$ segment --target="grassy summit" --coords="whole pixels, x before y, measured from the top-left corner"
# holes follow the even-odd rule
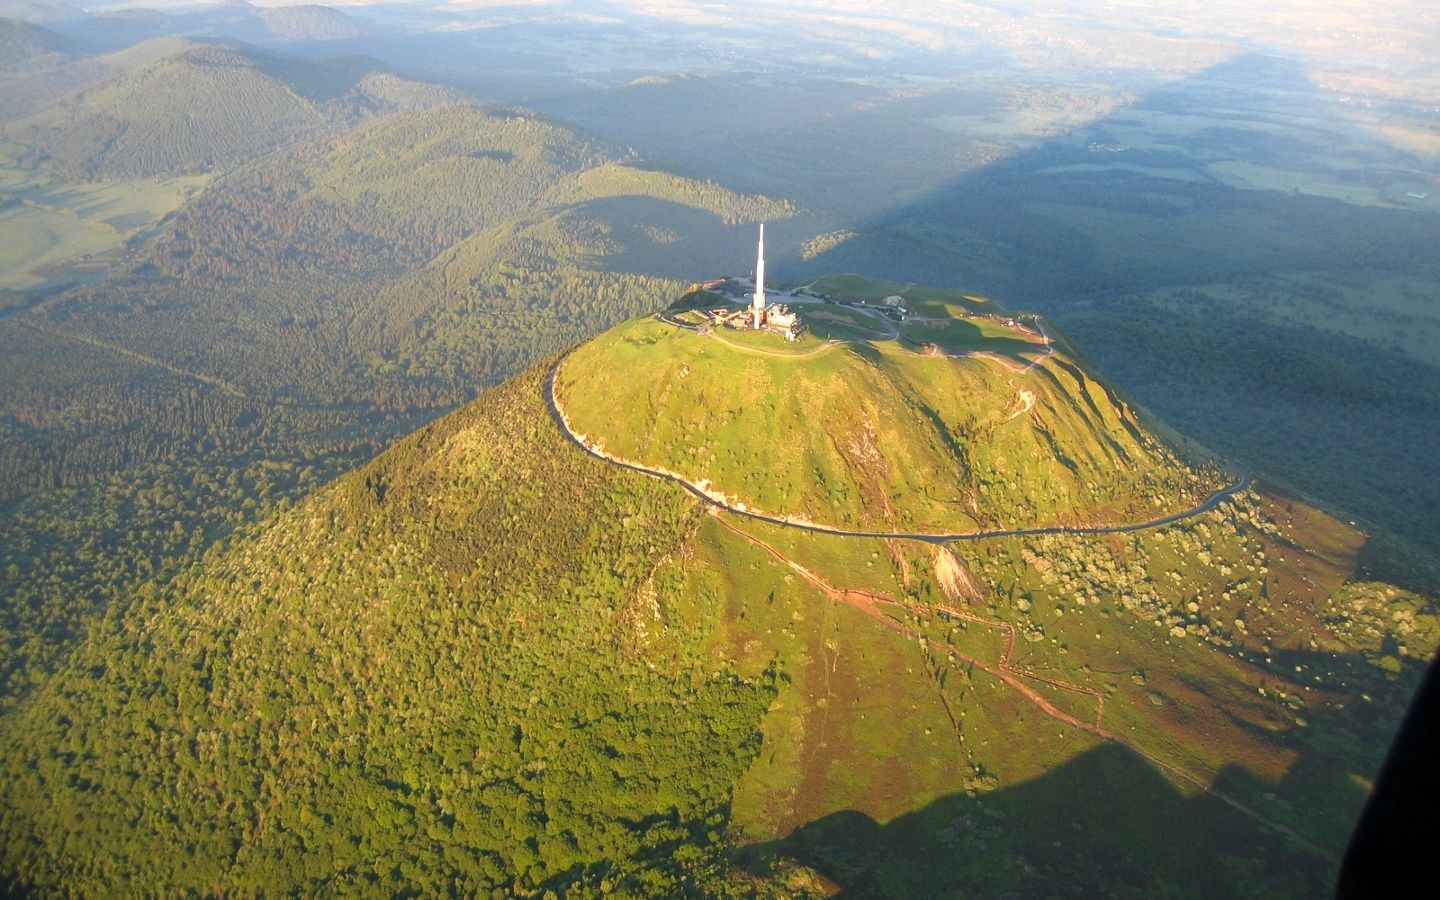
[[[579,348],[561,365],[556,394],[576,430],[618,457],[679,473],[692,482],[704,482],[751,508],[834,526],[875,530],[964,532],[987,529],[1139,522],[1191,507],[1219,484],[1219,476],[1192,471],[1144,427],[1124,401],[1091,375],[1039,326],[1009,320],[988,305],[958,294],[919,289],[910,300],[913,317],[901,324],[863,308],[812,302],[797,306],[811,331],[793,344],[771,334],[723,329],[693,330],[650,317],[630,321]],[[849,296],[884,293],[885,285],[847,277],[838,283]]]

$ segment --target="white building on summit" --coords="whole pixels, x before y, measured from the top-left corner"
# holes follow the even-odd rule
[[[726,327],[738,330],[763,330],[783,335],[787,341],[795,341],[806,330],[798,315],[782,304],[768,302],[765,284],[764,228],[761,223],[755,273],[754,288],[748,309],[743,307],[737,311],[733,306],[708,310],[706,314],[712,327]],[[726,284],[744,284],[743,279],[724,279],[698,286],[707,289]],[[735,292],[723,291],[730,297],[735,297]]]
[[[751,304],[751,327],[756,330],[765,329],[780,332],[789,341],[795,341],[804,328],[797,314],[791,311],[784,305],[767,303],[765,287],[764,226],[762,222],[760,227],[755,278],[755,287]]]

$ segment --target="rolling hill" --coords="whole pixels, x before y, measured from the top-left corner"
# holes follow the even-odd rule
[[[77,13],[72,5],[61,0],[4,0],[0,5],[0,16],[34,22],[40,22],[66,18]]]
[[[0,740],[5,865],[16,888],[52,891],[485,893],[547,891],[577,895],[817,895],[837,888],[878,896],[1100,893],[1119,896],[1314,895],[1326,891],[1340,849],[1417,674],[1440,634],[1422,599],[1386,585],[1347,582],[1364,536],[1292,499],[1252,490],[1168,526],[1122,535],[1055,534],[955,543],[823,535],[712,510],[676,485],[594,458],[568,438],[546,406],[554,359],[534,367],[167,579],[148,585],[93,630],[60,670],[8,716]],[[625,373],[648,348],[661,372],[676,351],[656,324],[626,323],[565,358],[559,380],[577,379],[577,361]],[[1056,412],[1091,406],[1068,380],[1045,392],[1059,448],[1136,440],[1121,420]],[[864,413],[903,385],[837,368],[810,377],[847,379],[853,401],[826,424],[833,433],[865,434]],[[786,385],[726,382],[763,408],[784,409]],[[969,360],[928,356],[925,365],[965,373]],[[895,495],[897,521],[913,517],[911,495]],[[739,440],[718,431],[710,441],[720,456]],[[975,349],[1005,353],[1005,337],[988,336]],[[745,354],[710,341],[707,353]],[[566,409],[595,399],[577,390]],[[917,429],[895,440],[930,441]]]
[[[234,36],[249,40],[298,41],[322,41],[354,38],[373,33],[374,29],[366,22],[335,8],[317,4],[301,4],[290,6],[260,8],[256,12],[255,32],[252,36],[236,28]]]
[[[37,25],[11,18],[0,18],[0,72],[8,72],[41,66],[45,67],[67,59],[80,48],[78,44]]]
[[[0,4],[0,15],[10,15],[30,21],[47,23],[64,35],[82,35],[98,44],[113,49],[158,37],[183,35],[205,41],[221,40],[268,44],[290,44],[344,40],[376,34],[376,28],[368,20],[333,7],[316,4],[275,5],[260,6],[234,1],[217,3],[171,4],[159,8],[145,5],[55,9],[50,12],[29,4]]]
[[[21,67],[0,73],[0,119],[6,122],[26,117],[75,96],[85,90],[118,78],[154,61],[178,54],[200,45],[182,37],[165,37],[133,43],[112,52],[37,58]]]
[[[372,60],[352,58],[315,62],[268,56],[232,47],[163,37],[98,59],[84,60],[55,74],[39,72],[30,79],[51,86],[78,82],[80,92],[6,123],[3,136],[19,148],[12,152],[22,166],[51,168],[66,178],[83,179],[183,174],[223,170],[306,135],[342,127],[383,112],[458,102],[459,93],[436,86],[405,82]],[[120,72],[104,83],[93,80]]]

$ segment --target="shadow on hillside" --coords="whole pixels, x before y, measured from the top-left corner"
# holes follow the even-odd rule
[[[1364,557],[1366,574],[1430,592],[1440,587],[1440,519],[1440,455],[1415,451],[1431,443],[1440,414],[1440,368],[1409,355],[1378,326],[1368,338],[1332,326],[1350,313],[1334,284],[1365,290],[1369,278],[1399,277],[1433,292],[1434,272],[1426,269],[1440,217],[1418,209],[1363,206],[1290,190],[1244,190],[1218,183],[1207,165],[1315,173],[1332,150],[1333,133],[1305,123],[1345,121],[1332,95],[1316,87],[1297,65],[1256,54],[1242,54],[1082,127],[959,176],[900,209],[850,224],[857,234],[806,260],[776,248],[775,271],[797,280],[839,270],[989,293],[1008,307],[1042,311],[1079,342],[1103,372],[1168,424],[1274,481],[1358,519],[1378,537]],[[1401,151],[1375,145],[1350,163],[1393,173],[1426,165]],[[1243,129],[1230,101],[1240,104],[1238,116],[1281,114],[1287,130]],[[1201,116],[1212,122],[1182,138],[1155,136],[1164,123]],[[1426,321],[1396,311],[1379,322],[1393,330]],[[935,114],[937,99],[914,100],[916,119]],[[1296,272],[1333,280],[1315,286]]]
[[[765,871],[779,857],[797,858],[840,886],[844,897],[1063,896],[1322,896],[1330,891],[1338,864],[1265,829],[1212,794],[1183,795],[1142,758],[1119,745],[1104,745],[1064,764],[1033,781],[978,796],[953,794],[883,825],[857,810],[838,812],[801,827],[784,840],[746,847],[736,861],[753,870]],[[1216,781],[1216,790],[1228,791],[1242,775],[1226,769]]]
[[[1013,335],[988,333],[973,321],[959,319],[934,323],[918,323],[907,325],[901,332],[900,339],[904,346],[922,350],[931,347],[948,354],[962,354],[979,351],[1000,355],[1019,365],[1025,365],[1044,351],[1043,345]]]
[[[1289,745],[1297,755],[1284,776],[1274,784],[1235,764],[1221,768],[1207,793],[1179,787],[1152,763],[1122,744],[1106,743],[1053,768],[1037,779],[981,794],[953,793],[883,824],[856,810],[836,812],[801,826],[783,839],[742,847],[735,862],[752,871],[767,872],[782,858],[798,859],[841,887],[845,897],[1055,896],[1060,897],[1248,896],[1311,897],[1331,894],[1345,846],[1369,794],[1354,772],[1369,777],[1378,771],[1414,688],[1427,673],[1426,662],[1410,658],[1393,678],[1358,657],[1302,652],[1275,653],[1274,672],[1315,671],[1325,666],[1347,675],[1353,694],[1339,706],[1312,701],[1303,711],[1306,724],[1267,738]],[[1269,825],[1236,808],[1236,803],[1265,818]]]
[[[567,219],[603,223],[608,251],[592,260],[601,271],[651,275],[691,282],[727,275],[749,273],[753,265],[757,232],[756,225],[728,225],[715,213],[664,198],[633,195],[601,198],[581,203],[567,213]]]

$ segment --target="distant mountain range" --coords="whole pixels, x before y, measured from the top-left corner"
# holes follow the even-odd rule
[[[44,28],[24,21],[8,18],[0,18],[0,72],[46,68],[58,61],[66,59],[79,48],[78,42],[67,39]]]
[[[283,6],[257,6],[237,0],[205,4],[152,7],[144,5],[92,8],[76,3],[12,1],[0,4],[0,16],[25,20],[66,32],[83,32],[92,43],[118,46],[168,34],[274,43],[320,41],[355,38],[375,33],[375,28],[368,19],[321,4],[299,4]]]

